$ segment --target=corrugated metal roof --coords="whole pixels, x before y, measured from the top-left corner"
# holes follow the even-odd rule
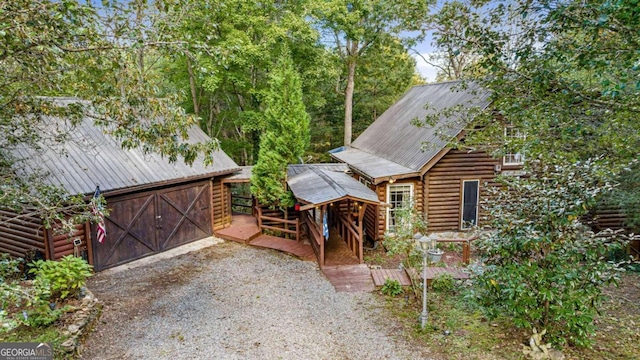
[[[235,173],[231,176],[225,178],[223,182],[242,182],[249,181],[251,177],[252,171],[253,166],[240,166],[240,171]]]
[[[341,152],[333,153],[332,155],[350,165],[356,170],[371,177],[373,179],[394,176],[401,174],[415,173],[418,171],[406,167],[383,158],[360,150],[355,148],[347,148]]]
[[[288,178],[292,177],[296,175],[304,172],[312,168],[317,168],[329,171],[338,172],[344,172],[349,171],[348,165],[344,163],[316,163],[312,164],[292,164],[287,166],[287,174]]]
[[[489,92],[470,82],[464,89],[461,81],[448,82],[415,86],[387,110],[354,141],[351,148],[340,151],[340,149],[330,152],[332,156],[361,170],[371,177],[378,170],[386,176],[398,175],[420,171],[436,154],[446,147],[448,141],[459,134],[467,124],[465,118],[460,114],[444,117],[433,127],[417,127],[412,124],[413,119],[422,119],[441,110],[458,106],[467,109],[475,107],[485,109],[489,104]],[[389,162],[385,163],[379,159],[384,159]],[[381,161],[375,165],[374,161]]]
[[[16,173],[26,175],[36,173],[47,173],[45,181],[52,185],[61,186],[71,194],[92,194],[98,184],[103,192],[183,179],[199,178],[236,172],[240,168],[222,149],[213,153],[213,165],[205,166],[201,159],[197,159],[191,166],[179,161],[173,163],[157,154],[146,154],[140,149],[123,149],[113,137],[103,133],[102,129],[94,125],[92,119],[86,117],[73,130],[70,140],[54,148],[47,146],[40,150],[23,147],[15,149],[14,156],[19,160],[16,167]],[[188,130],[189,143],[209,141],[209,137],[200,128],[194,127]],[[59,119],[51,118],[51,124],[64,122]],[[68,102],[75,100],[63,99]]]
[[[341,171],[331,171],[317,167],[309,166],[307,170],[288,179],[288,184],[295,197],[310,204],[324,204],[343,199],[347,197],[370,203],[380,203],[375,192],[362,184],[349,175]]]

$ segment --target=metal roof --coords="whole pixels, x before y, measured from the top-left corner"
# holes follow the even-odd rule
[[[348,198],[370,203],[378,204],[380,202],[375,192],[359,182],[349,175],[342,171],[332,171],[313,166],[309,166],[307,170],[291,177],[287,181],[290,188],[296,198],[307,203],[317,205],[324,204]]]
[[[343,151],[331,154],[337,158],[352,166],[357,171],[371,177],[372,179],[396,176],[400,174],[406,174],[417,173],[417,171],[381,157],[363,151],[352,147],[353,148],[345,148]]]
[[[291,164],[287,166],[287,174],[288,178],[292,177],[296,175],[304,172],[312,168],[317,168],[329,171],[338,172],[347,172],[350,170],[348,165],[344,163],[315,163],[311,164]]]
[[[240,171],[235,173],[231,176],[227,177],[222,181],[224,182],[249,182],[251,177],[252,171],[253,166],[240,166]]]
[[[418,172],[435,156],[446,147],[448,142],[462,131],[469,121],[464,111],[473,108],[485,109],[489,104],[490,93],[474,83],[464,83],[460,81],[448,82],[415,86],[387,110],[353,142],[351,148],[338,148],[331,151],[331,156],[362,171],[373,178],[384,176],[394,176]],[[452,116],[441,117],[435,126],[418,127],[412,124],[415,119],[422,120],[428,115],[434,114],[445,109],[451,109],[458,106],[462,107],[463,112],[453,112]]]
[[[239,170],[239,166],[222,150],[214,151],[213,156],[213,164],[206,167],[200,157],[191,166],[179,161],[171,164],[168,159],[154,153],[145,154],[141,149],[123,149],[116,139],[104,133],[101,128],[95,126],[92,119],[85,117],[73,130],[69,140],[54,147],[44,146],[40,149],[21,147],[12,152],[17,159],[16,170],[17,175],[28,175],[38,173],[46,174],[45,181],[49,184],[63,187],[69,194],[92,194],[98,184],[103,192],[161,183],[175,182],[232,173]],[[209,141],[209,137],[198,127],[188,129],[189,143]],[[52,129],[65,122],[60,119],[51,118]],[[61,99],[66,102],[79,100]]]

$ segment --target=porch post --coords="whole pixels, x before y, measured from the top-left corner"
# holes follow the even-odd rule
[[[360,265],[364,262],[363,259],[363,220],[367,205],[367,203],[362,203],[362,204],[358,209],[358,232],[359,260]]]

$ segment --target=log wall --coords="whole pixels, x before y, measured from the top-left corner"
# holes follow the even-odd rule
[[[81,252],[87,250],[88,239],[91,235],[91,231],[89,225],[84,223],[82,224],[78,224],[74,226],[74,230],[72,234],[56,234],[50,229],[47,230],[45,234],[45,243],[47,251],[47,259],[51,259],[58,260],[67,255],[74,255],[81,256]],[[73,239],[80,239],[81,243],[74,252]],[[91,264],[92,260],[91,257],[88,257]]]
[[[469,152],[457,150],[452,150],[426,173],[423,179],[424,199],[424,205],[427,216],[429,231],[455,231],[460,230],[461,202],[461,188],[463,180],[480,180],[479,197],[481,202],[486,193],[486,187],[495,185],[493,181],[495,174],[495,165],[500,164],[500,159],[495,159],[483,152]],[[479,220],[485,215],[479,207]]]
[[[45,249],[44,234],[45,230],[41,220],[39,218],[31,216],[21,216],[17,213],[5,210],[0,210],[0,252],[9,254],[15,257],[24,257],[27,250],[34,249],[38,249],[44,254],[46,253]]]
[[[222,178],[214,178],[212,185],[212,198],[213,220],[212,222],[214,231],[227,227],[231,224],[231,193],[228,184],[222,183]]]

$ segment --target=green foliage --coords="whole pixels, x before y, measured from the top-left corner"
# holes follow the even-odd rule
[[[188,141],[187,130],[198,122],[175,105],[176,95],[159,93],[155,57],[170,54],[184,54],[193,43],[172,38],[165,28],[153,28],[148,24],[160,24],[159,19],[168,15],[161,6],[152,11],[146,2],[86,2],[74,0],[51,1],[45,0],[17,0],[1,2],[0,11],[4,20],[0,25],[0,145],[0,206],[23,214],[42,218],[48,228],[60,223],[62,232],[69,230],[71,223],[91,219],[91,212],[83,198],[84,194],[73,196],[58,187],[50,185],[50,174],[23,172],[25,165],[13,150],[25,147],[38,150],[59,152],[61,144],[70,141],[76,127],[83,118],[87,118],[119,140],[124,148],[140,148],[146,152],[157,152],[172,161],[182,160],[191,164],[200,153],[205,163],[211,162],[213,151],[217,149],[217,142],[196,143]],[[56,101],[49,97],[78,97],[88,102]],[[157,1],[155,5],[165,5],[165,1]]]
[[[381,291],[384,295],[391,296],[395,296],[399,295],[404,292],[404,291],[399,281],[395,279],[385,279],[385,282],[382,288],[381,287]]]
[[[431,283],[431,286],[434,291],[444,293],[452,293],[455,289],[455,282],[451,274],[445,273],[433,279]]]
[[[251,181],[251,192],[261,204],[285,209],[294,205],[294,199],[291,193],[287,190],[286,179],[286,169],[288,164],[298,162],[309,144],[309,117],[302,99],[302,91],[299,77],[293,66],[291,58],[288,53],[285,53],[271,75],[269,91],[265,96],[266,108],[264,114],[266,129],[261,137],[258,163],[254,166]]]
[[[638,156],[640,124],[637,120],[640,109],[640,70],[637,53],[640,43],[638,3],[634,0],[615,1],[599,0],[587,2],[576,0],[558,2],[546,0],[498,2],[460,0],[442,7],[442,11],[433,16],[436,43],[441,53],[456,57],[469,57],[473,58],[473,68],[467,75],[492,92],[492,110],[476,118],[475,128],[484,131],[468,131],[464,146],[484,149],[497,156],[503,155],[507,148],[502,146],[505,124],[511,124],[526,136],[512,143],[531,159],[561,158],[566,163],[602,156],[609,158],[609,171],[614,177]],[[630,217],[630,226],[635,226],[633,219],[638,212],[638,185],[633,172],[626,172],[618,179],[621,183],[619,194],[609,204],[622,206]]]
[[[350,145],[352,138],[352,128],[355,82],[357,66],[365,54],[373,51],[382,44],[389,44],[401,35],[406,35],[412,31],[418,30],[424,19],[429,1],[416,2],[403,0],[381,1],[362,0],[346,2],[342,0],[313,2],[311,13],[321,29],[327,30],[335,41],[334,48],[342,64],[345,77],[344,88],[344,145]]]
[[[625,226],[635,233],[640,233],[640,161],[636,159],[629,166],[624,168],[617,179],[620,185],[615,188],[612,197],[608,197],[601,199],[605,205],[613,205],[622,209],[625,216]]]
[[[48,303],[44,302],[42,302],[27,312],[27,318],[23,321],[27,326],[36,327],[44,327],[52,324],[59,319],[62,314],[62,309],[51,309]]]
[[[0,256],[0,282],[9,283],[19,279],[22,274],[19,265],[24,261],[20,258],[12,258],[8,253],[2,253]]]
[[[92,267],[85,260],[71,255],[67,255],[58,261],[44,260],[39,260],[34,263],[34,268],[29,271],[36,274],[35,286],[41,292],[49,292],[50,296],[45,296],[51,300],[64,299],[69,296],[75,296],[85,284],[87,279],[92,275]]]
[[[611,231],[596,234],[579,221],[596,202],[597,197],[609,191],[611,187],[603,178],[605,166],[598,160],[568,164],[554,165],[537,161],[532,163],[527,178],[505,177],[501,179],[503,188],[494,188],[486,206],[492,217],[491,230],[483,235],[479,244],[479,250],[485,258],[486,267],[476,280],[479,286],[477,295],[490,317],[502,314],[509,316],[517,327],[547,329],[552,342],[560,344],[568,341],[574,345],[587,346],[594,331],[593,321],[600,305],[603,287],[616,282],[618,278],[619,264],[607,261],[609,252],[624,246],[624,241]]]
[[[405,268],[416,268],[421,269],[422,263],[422,253],[416,249],[414,235],[419,232],[423,234],[427,233],[427,222],[422,215],[418,213],[413,203],[405,203],[402,207],[395,210],[396,225],[393,233],[385,233],[384,245],[390,255],[393,256],[399,254],[403,255],[403,263]]]

